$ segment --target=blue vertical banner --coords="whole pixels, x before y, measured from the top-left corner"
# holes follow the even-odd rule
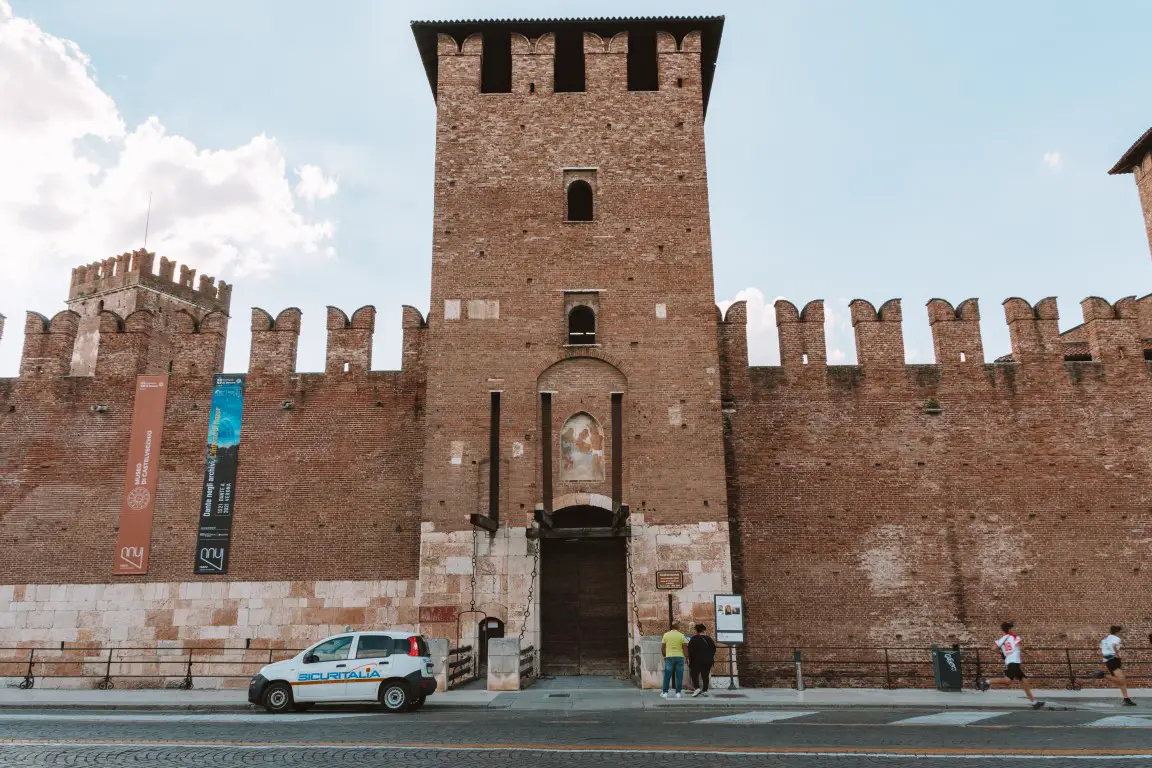
[[[227,573],[230,538],[235,501],[235,489],[241,428],[245,374],[219,374],[215,377],[211,404],[202,500],[199,512],[199,524],[194,573],[200,575]]]

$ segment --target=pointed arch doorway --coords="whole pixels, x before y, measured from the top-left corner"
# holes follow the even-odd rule
[[[553,676],[584,675],[625,676],[628,672],[627,576],[625,539],[618,536],[598,538],[554,537],[541,539],[541,658],[543,674]],[[592,506],[575,506],[555,511],[553,515],[556,529],[606,528],[611,526],[612,511]]]

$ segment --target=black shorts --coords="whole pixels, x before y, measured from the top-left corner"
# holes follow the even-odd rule
[[[1005,677],[1011,680],[1022,680],[1027,677],[1023,671],[1020,663],[1009,663],[1004,668]]]
[[[1120,657],[1111,657],[1104,660],[1109,673],[1113,673],[1122,668],[1122,663]]]

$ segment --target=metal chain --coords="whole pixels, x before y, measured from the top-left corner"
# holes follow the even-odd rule
[[[532,549],[533,562],[528,591],[521,628],[519,635],[519,643],[522,648],[525,633],[527,628],[532,606],[535,585],[538,573],[538,568],[540,553],[540,542],[528,541],[528,546]]]
[[[636,675],[640,671],[635,668],[635,658],[634,649],[639,640],[636,634],[643,638],[643,632],[638,603],[637,591],[634,578],[633,559],[633,547],[631,529],[629,527],[629,534],[625,537],[626,547],[626,560],[629,588],[635,625],[631,630],[632,640],[629,655],[631,671],[632,675]]]
[[[478,530],[473,527],[472,536],[471,578],[470,576],[471,596],[470,611],[476,611],[476,588],[477,580],[476,576],[477,568]]]

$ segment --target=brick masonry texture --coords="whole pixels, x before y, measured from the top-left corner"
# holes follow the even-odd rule
[[[1144,156],[1143,161],[1134,171],[1143,213],[1150,248],[1152,248],[1152,151]]]
[[[1145,351],[1152,348],[1152,296],[1083,300],[1084,323],[1061,335],[1054,299],[1005,301],[1013,349],[1007,361],[985,362],[976,300],[928,302],[936,365],[905,365],[901,300],[851,302],[859,366],[827,366],[823,302],[776,303],[782,365],[749,368],[745,304],[735,303],[722,318],[714,303],[703,123],[700,33],[657,36],[659,91],[627,91],[627,32],[607,38],[585,33],[586,92],[552,93],[554,40],[512,35],[512,93],[481,93],[481,37],[439,37],[431,310],[404,307],[402,370],[372,370],[373,307],[327,310],[328,347],[324,374],[295,372],[301,310],[251,310],[251,346],[228,576],[192,576],[213,375],[222,368],[232,289],[169,261],[139,250],[75,270],[67,309],[50,318],[29,312],[20,377],[0,380],[0,585],[0,643],[253,641],[297,645],[349,624],[416,626],[421,605],[444,617],[472,604],[538,643],[540,583],[532,578],[535,543],[526,536],[535,507],[612,509],[615,496],[630,507],[639,635],[658,634],[667,611],[654,571],[679,568],[686,579],[674,602],[678,619],[708,620],[712,594],[734,589],[747,595],[750,644],[849,645],[987,641],[1003,618],[1015,619],[1031,644],[1094,644],[1102,628],[1117,621],[1146,634],[1152,488],[1152,386]],[[148,575],[111,579],[135,375],[170,373]],[[574,414],[588,414],[602,431],[603,471],[563,479],[561,430]],[[498,534],[473,534],[468,515],[489,512],[489,405],[500,392]],[[569,345],[565,314],[579,303],[596,313],[596,344]],[[578,181],[595,190],[592,221],[566,221],[566,185]],[[542,392],[551,396],[552,465],[542,466]],[[1135,172],[1150,223],[1151,156]],[[419,626],[429,636],[455,637],[455,621]],[[612,395],[622,396],[621,424],[613,422]],[[621,486],[614,489],[611,466],[620,458]],[[609,438],[622,434],[619,458]]]
[[[285,364],[286,347],[294,360],[299,311],[282,313],[279,330],[263,331],[265,312],[254,310],[253,360],[245,394],[232,554],[236,568],[225,579],[414,579],[417,573],[423,409],[423,377],[405,372],[368,372],[360,368],[337,374],[296,374]],[[29,333],[26,354],[42,354],[20,379],[0,379],[0,461],[5,481],[0,486],[0,584],[92,583],[110,580],[131,419],[134,376],[146,371],[148,330],[102,331],[95,377],[60,377],[34,373],[55,361],[64,370],[70,357],[65,338],[76,329],[66,311],[50,322],[62,332]],[[213,367],[207,364],[194,374],[174,365],[166,407],[150,574],[148,580],[174,581],[191,575],[203,478]],[[195,360],[199,341],[222,346],[223,337],[202,331],[177,334],[177,341],[190,352],[177,360]],[[371,335],[360,333],[360,343],[370,349]],[[32,316],[29,327],[41,325],[41,318]],[[105,412],[90,411],[93,405],[108,406]]]
[[[750,644],[890,645],[987,641],[1005,618],[1015,620],[1032,645],[1090,645],[1109,623],[1124,623],[1137,638],[1152,624],[1147,605],[1150,511],[1148,432],[1152,385],[1139,338],[1140,323],[1101,299],[1084,301],[1085,333],[1093,341],[1093,362],[1069,362],[1025,348],[1036,335],[1013,333],[1014,356],[1023,363],[984,364],[977,329],[962,327],[979,313],[972,299],[957,310],[937,299],[928,305],[939,363],[905,366],[895,352],[900,342],[899,303],[889,302],[880,316],[853,303],[861,366],[830,366],[810,357],[807,366],[788,352],[796,323],[779,322],[784,365],[731,372],[734,408],[728,408],[730,505],[736,518],[737,584],[749,597]],[[1026,302],[1013,298],[1004,307],[1012,323],[1036,323]],[[780,301],[777,318],[795,317],[795,307]]]

